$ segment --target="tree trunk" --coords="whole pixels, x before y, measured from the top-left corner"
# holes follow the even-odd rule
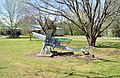
[[[32,39],[32,31],[29,32],[30,40],[31,42]]]
[[[69,26],[70,33],[73,37],[73,30],[70,23],[68,24]]]
[[[90,37],[92,38],[87,37],[88,45],[94,47],[95,47],[96,41],[97,38],[93,37]]]
[[[72,36],[73,36],[73,32],[74,31],[70,30]]]
[[[30,40],[31,42],[32,38],[30,35]]]

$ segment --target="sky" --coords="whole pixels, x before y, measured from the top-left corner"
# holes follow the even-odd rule
[[[1,6],[1,2],[2,4],[4,0],[0,0],[0,4]],[[104,0],[101,0],[101,2],[104,2]]]
[[[0,7],[1,5],[4,1],[5,0],[0,0]]]
[[[0,0],[0,5],[3,1],[5,0]],[[101,0],[102,3],[104,0]]]
[[[0,4],[1,3],[5,0],[0,0]]]
[[[0,8],[3,4],[4,0],[0,0]],[[104,0],[101,0],[102,3],[104,3]],[[0,9],[2,9],[1,7]]]

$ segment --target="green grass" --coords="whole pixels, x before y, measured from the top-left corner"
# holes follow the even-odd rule
[[[37,54],[40,50],[42,46],[42,40],[37,39],[35,38],[31,41],[29,41],[29,38],[8,39],[4,38],[0,38],[0,78],[120,78],[120,40],[104,39],[98,39],[97,42],[97,46],[101,48],[99,48],[91,50],[91,53],[95,54],[96,57],[100,58],[100,60],[88,60],[88,61],[75,58],[71,57],[73,56],[59,57],[59,56],[54,58],[44,57],[36,57],[35,54]],[[71,40],[73,41],[69,44],[63,44],[71,47],[80,48],[88,44],[84,38],[82,38],[78,39],[76,38]],[[110,44],[109,46],[107,45]],[[59,50],[62,51],[64,50]]]

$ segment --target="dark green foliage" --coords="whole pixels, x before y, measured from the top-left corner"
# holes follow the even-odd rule
[[[5,26],[3,22],[1,20],[0,22],[0,35],[5,34],[4,32],[5,30],[4,31],[5,27]]]
[[[14,29],[10,29],[12,30],[8,30],[6,34],[9,35],[9,38],[18,38],[21,34],[20,30]]]
[[[115,21],[112,26],[112,32],[114,37],[120,37],[120,18],[118,17]]]
[[[98,43],[97,46],[101,48],[116,48],[120,49],[120,42],[101,42],[103,43]]]

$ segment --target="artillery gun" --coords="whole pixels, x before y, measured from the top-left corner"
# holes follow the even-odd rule
[[[88,52],[88,47],[83,47],[82,49],[78,49],[65,46],[62,46],[60,41],[58,39],[51,37],[51,31],[48,31],[46,36],[35,32],[32,32],[33,36],[40,39],[44,40],[42,49],[41,50],[39,54],[36,55],[40,56],[38,55],[44,55],[52,53],[56,52],[55,53],[57,52],[53,49],[55,48],[59,48],[64,50],[68,50],[77,52],[81,52],[85,55],[90,55],[89,50]]]

